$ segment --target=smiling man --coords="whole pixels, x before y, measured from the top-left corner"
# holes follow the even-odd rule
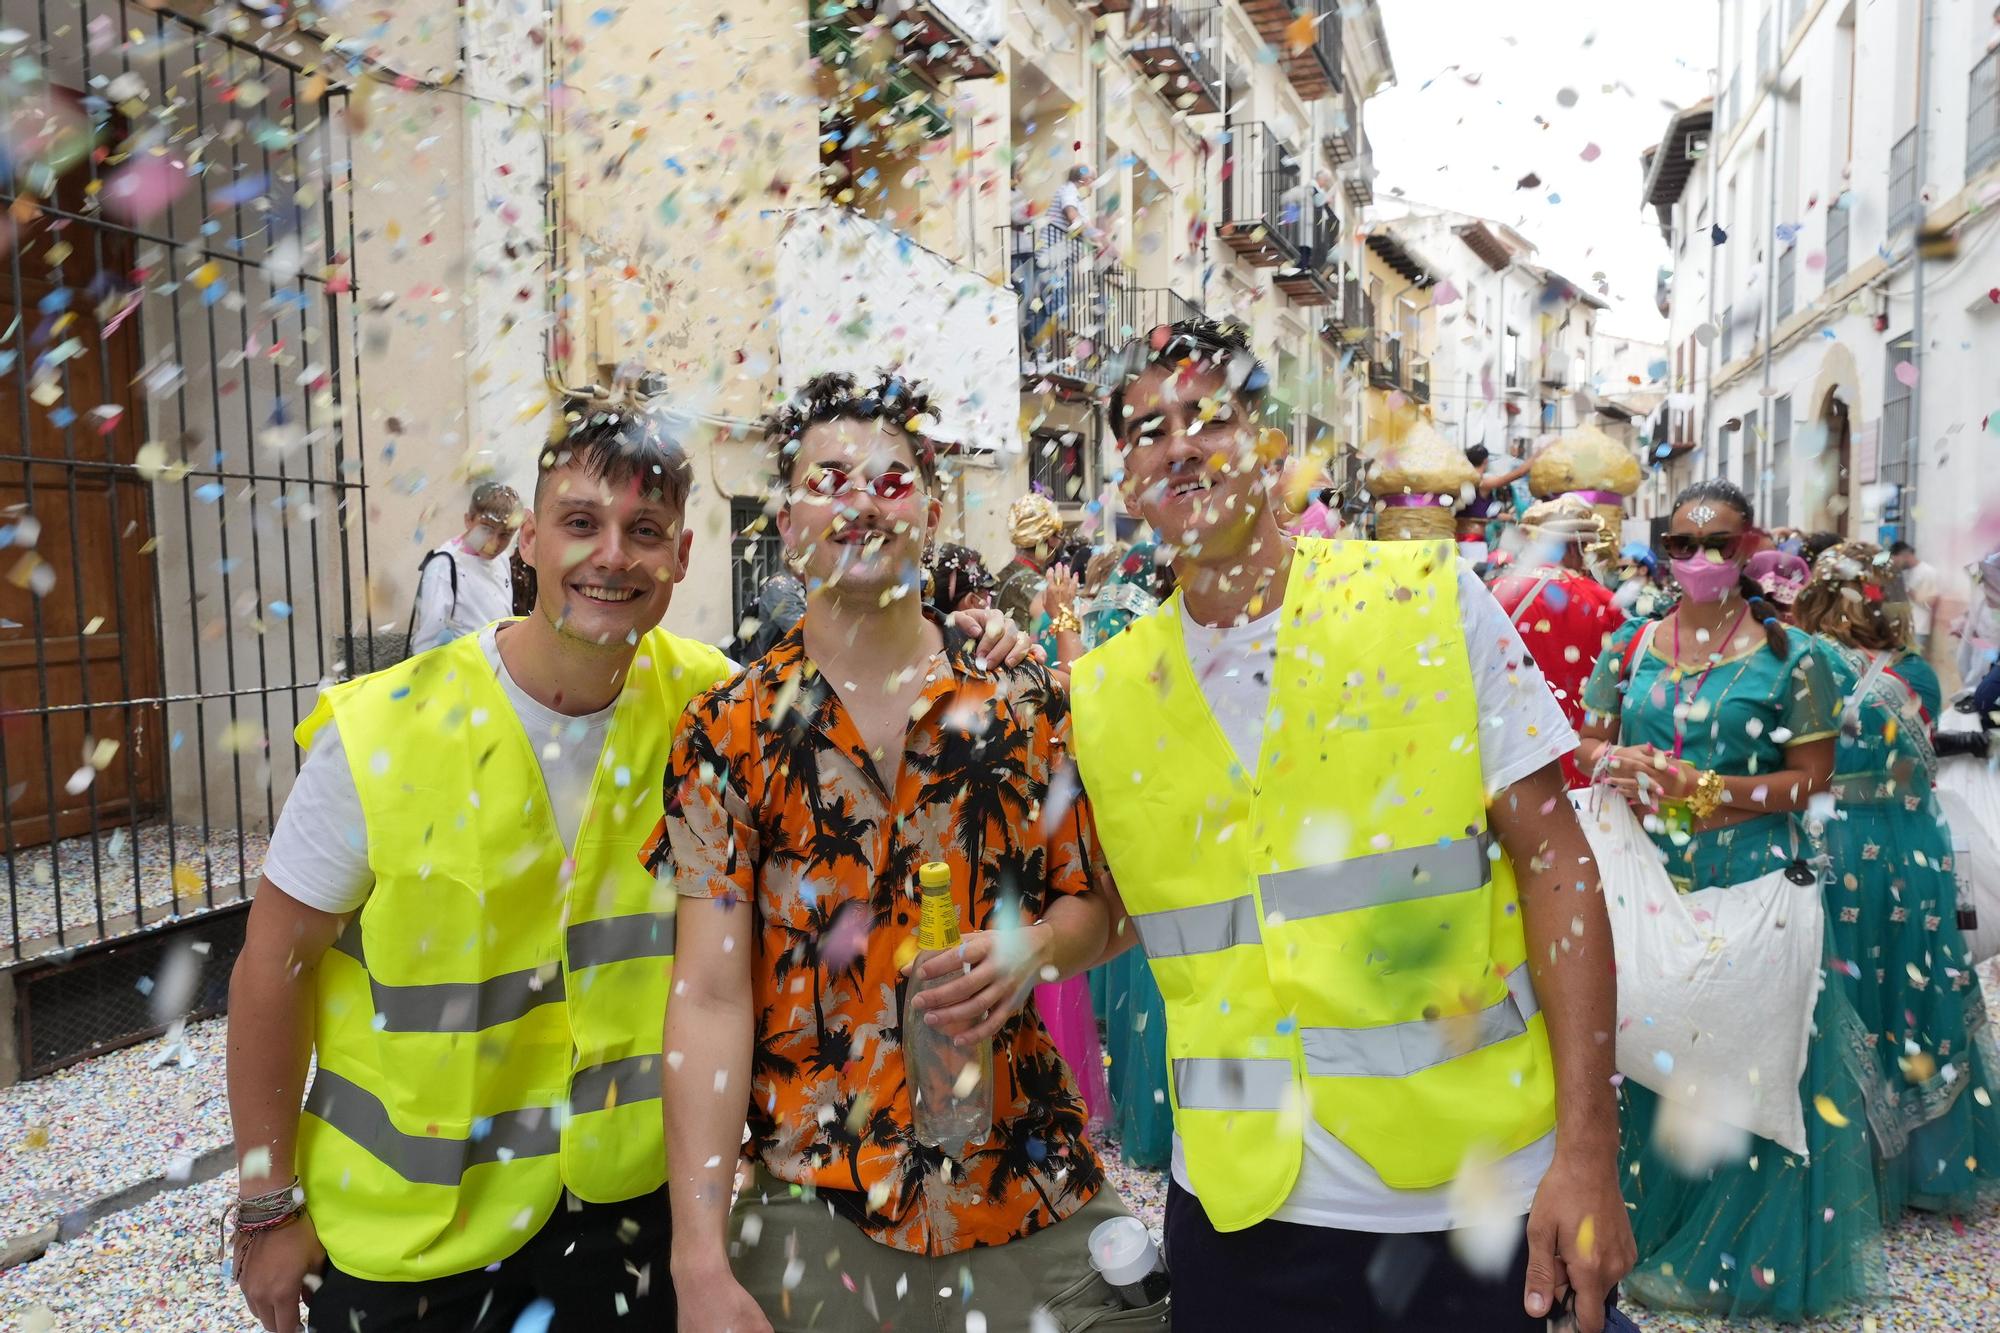
[[[1587,848],[1564,793],[1558,757],[1577,743],[1505,615],[1443,543],[1332,542],[1286,536],[1271,494],[1284,450],[1257,428],[1268,378],[1239,328],[1192,321],[1156,329],[1131,347],[1109,402],[1129,503],[1172,551],[1179,593],[1073,666],[1074,752],[1116,886],[1164,995],[1176,1135],[1165,1225],[1177,1329],[1539,1330],[1569,1288],[1585,1333],[1602,1328],[1607,1290],[1631,1264],[1632,1238],[1616,1177],[1611,936]],[[1511,1232],[1512,1269],[1481,1273],[1463,1262],[1448,1233],[1477,1223]]]
[[[1124,1213],[1085,1138],[1085,1107],[1038,1017],[1020,1004],[1038,979],[1075,974],[1103,948],[1108,908],[1095,886],[1085,807],[1059,798],[1068,755],[1066,702],[1039,664],[1001,671],[921,603],[921,558],[943,512],[922,389],[892,376],[867,386],[833,374],[809,381],[769,423],[781,497],[776,514],[788,561],[808,584],[807,614],[767,655],[693,704],[674,748],[655,863],[683,894],[664,1106],[677,1223],[671,1268],[682,1291],[681,1332],[888,1328],[927,1333],[1030,1328],[1041,1306],[1072,1319],[1111,1295],[1091,1274],[1086,1238],[1097,1221]],[[932,961],[959,974],[924,1020],[993,1044],[990,1132],[947,1148],[919,1136],[905,1061],[905,967],[916,947],[919,865],[946,862],[964,948]],[[732,1211],[732,1181],[744,1153],[755,1174]]]
[[[553,1305],[553,1327],[672,1327],[675,1306],[664,1263],[671,1234],[659,1112],[660,1044],[675,937],[672,893],[639,865],[640,843],[661,815],[659,776],[684,705],[731,670],[716,650],[657,628],[690,559],[684,509],[693,477],[683,451],[648,414],[584,402],[568,407],[565,437],[547,448],[520,541],[539,588],[531,616],[497,623],[387,670],[326,689],[297,736],[307,755],[277,824],[231,987],[228,1082],[242,1183],[235,1272],[254,1316],[276,1333],[296,1329],[303,1298],[314,1330],[505,1329],[537,1299]]]

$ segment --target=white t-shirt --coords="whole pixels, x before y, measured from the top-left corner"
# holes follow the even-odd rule
[[[1575,749],[1578,740],[1504,610],[1468,566],[1460,562],[1458,582],[1459,607],[1480,715],[1479,755],[1485,788],[1496,793]],[[1276,1221],[1385,1234],[1443,1231],[1485,1219],[1453,1215],[1450,1186],[1424,1190],[1395,1189],[1385,1184],[1367,1163],[1308,1116],[1300,1175],[1285,1203],[1273,1215]],[[1182,624],[1190,665],[1217,722],[1247,770],[1255,767],[1268,712],[1270,672],[1275,661],[1278,610],[1240,626],[1217,629],[1199,625],[1182,605]],[[1492,1173],[1493,1194],[1476,1204],[1482,1216],[1507,1207],[1524,1216],[1554,1155],[1553,1132],[1496,1163]],[[1175,1180],[1191,1193],[1179,1134],[1174,1135],[1172,1165]]]
[[[410,646],[412,654],[436,647],[513,614],[513,591],[511,565],[505,554],[490,559],[473,552],[456,536],[436,549],[447,559],[426,561],[418,587]],[[457,569],[457,588],[454,596],[451,566]]]
[[[1933,627],[1934,608],[1939,596],[1939,575],[1935,568],[1920,560],[1903,573],[1903,582],[1911,607],[1912,631],[1918,635],[1929,635]]]
[[[305,905],[336,915],[352,913],[366,901],[374,882],[367,858],[367,829],[360,801],[336,722],[317,733],[272,833],[263,871],[275,886]],[[553,813],[566,849],[574,846],[616,705],[578,718],[561,714],[537,702],[515,683],[498,654],[494,624],[480,629],[480,645],[538,758]]]

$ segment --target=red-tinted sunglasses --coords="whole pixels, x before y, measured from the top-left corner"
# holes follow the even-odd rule
[[[804,493],[820,499],[836,499],[858,490],[865,490],[879,500],[894,501],[906,498],[918,488],[918,475],[905,469],[887,470],[865,481],[846,469],[830,465],[815,465],[807,470],[800,489]]]

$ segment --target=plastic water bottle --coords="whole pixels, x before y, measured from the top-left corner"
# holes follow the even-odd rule
[[[992,1124],[992,1053],[990,1040],[962,1047],[925,1021],[923,1013],[912,1007],[919,994],[953,980],[954,972],[929,980],[916,974],[926,960],[959,946],[958,909],[952,893],[949,865],[935,861],[919,868],[921,899],[918,946],[903,1017],[902,1048],[912,1100],[914,1130],[918,1138],[956,1160],[990,1136]]]

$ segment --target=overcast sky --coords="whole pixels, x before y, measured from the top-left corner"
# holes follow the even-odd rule
[[[1717,27],[1713,0],[1641,5],[1618,0],[1538,0],[1522,5],[1482,0],[1379,0],[1398,83],[1369,101],[1365,118],[1378,172],[1375,189],[1379,203],[1399,197],[1486,216],[1513,226],[1539,248],[1539,261],[1594,289],[1599,278],[1612,305],[1603,327],[1634,337],[1664,339],[1667,328],[1654,303],[1655,274],[1669,257],[1652,210],[1641,208],[1638,154],[1662,134],[1672,105],[1684,105],[1707,95]],[[1537,186],[1516,188],[1529,172],[1541,178]]]

